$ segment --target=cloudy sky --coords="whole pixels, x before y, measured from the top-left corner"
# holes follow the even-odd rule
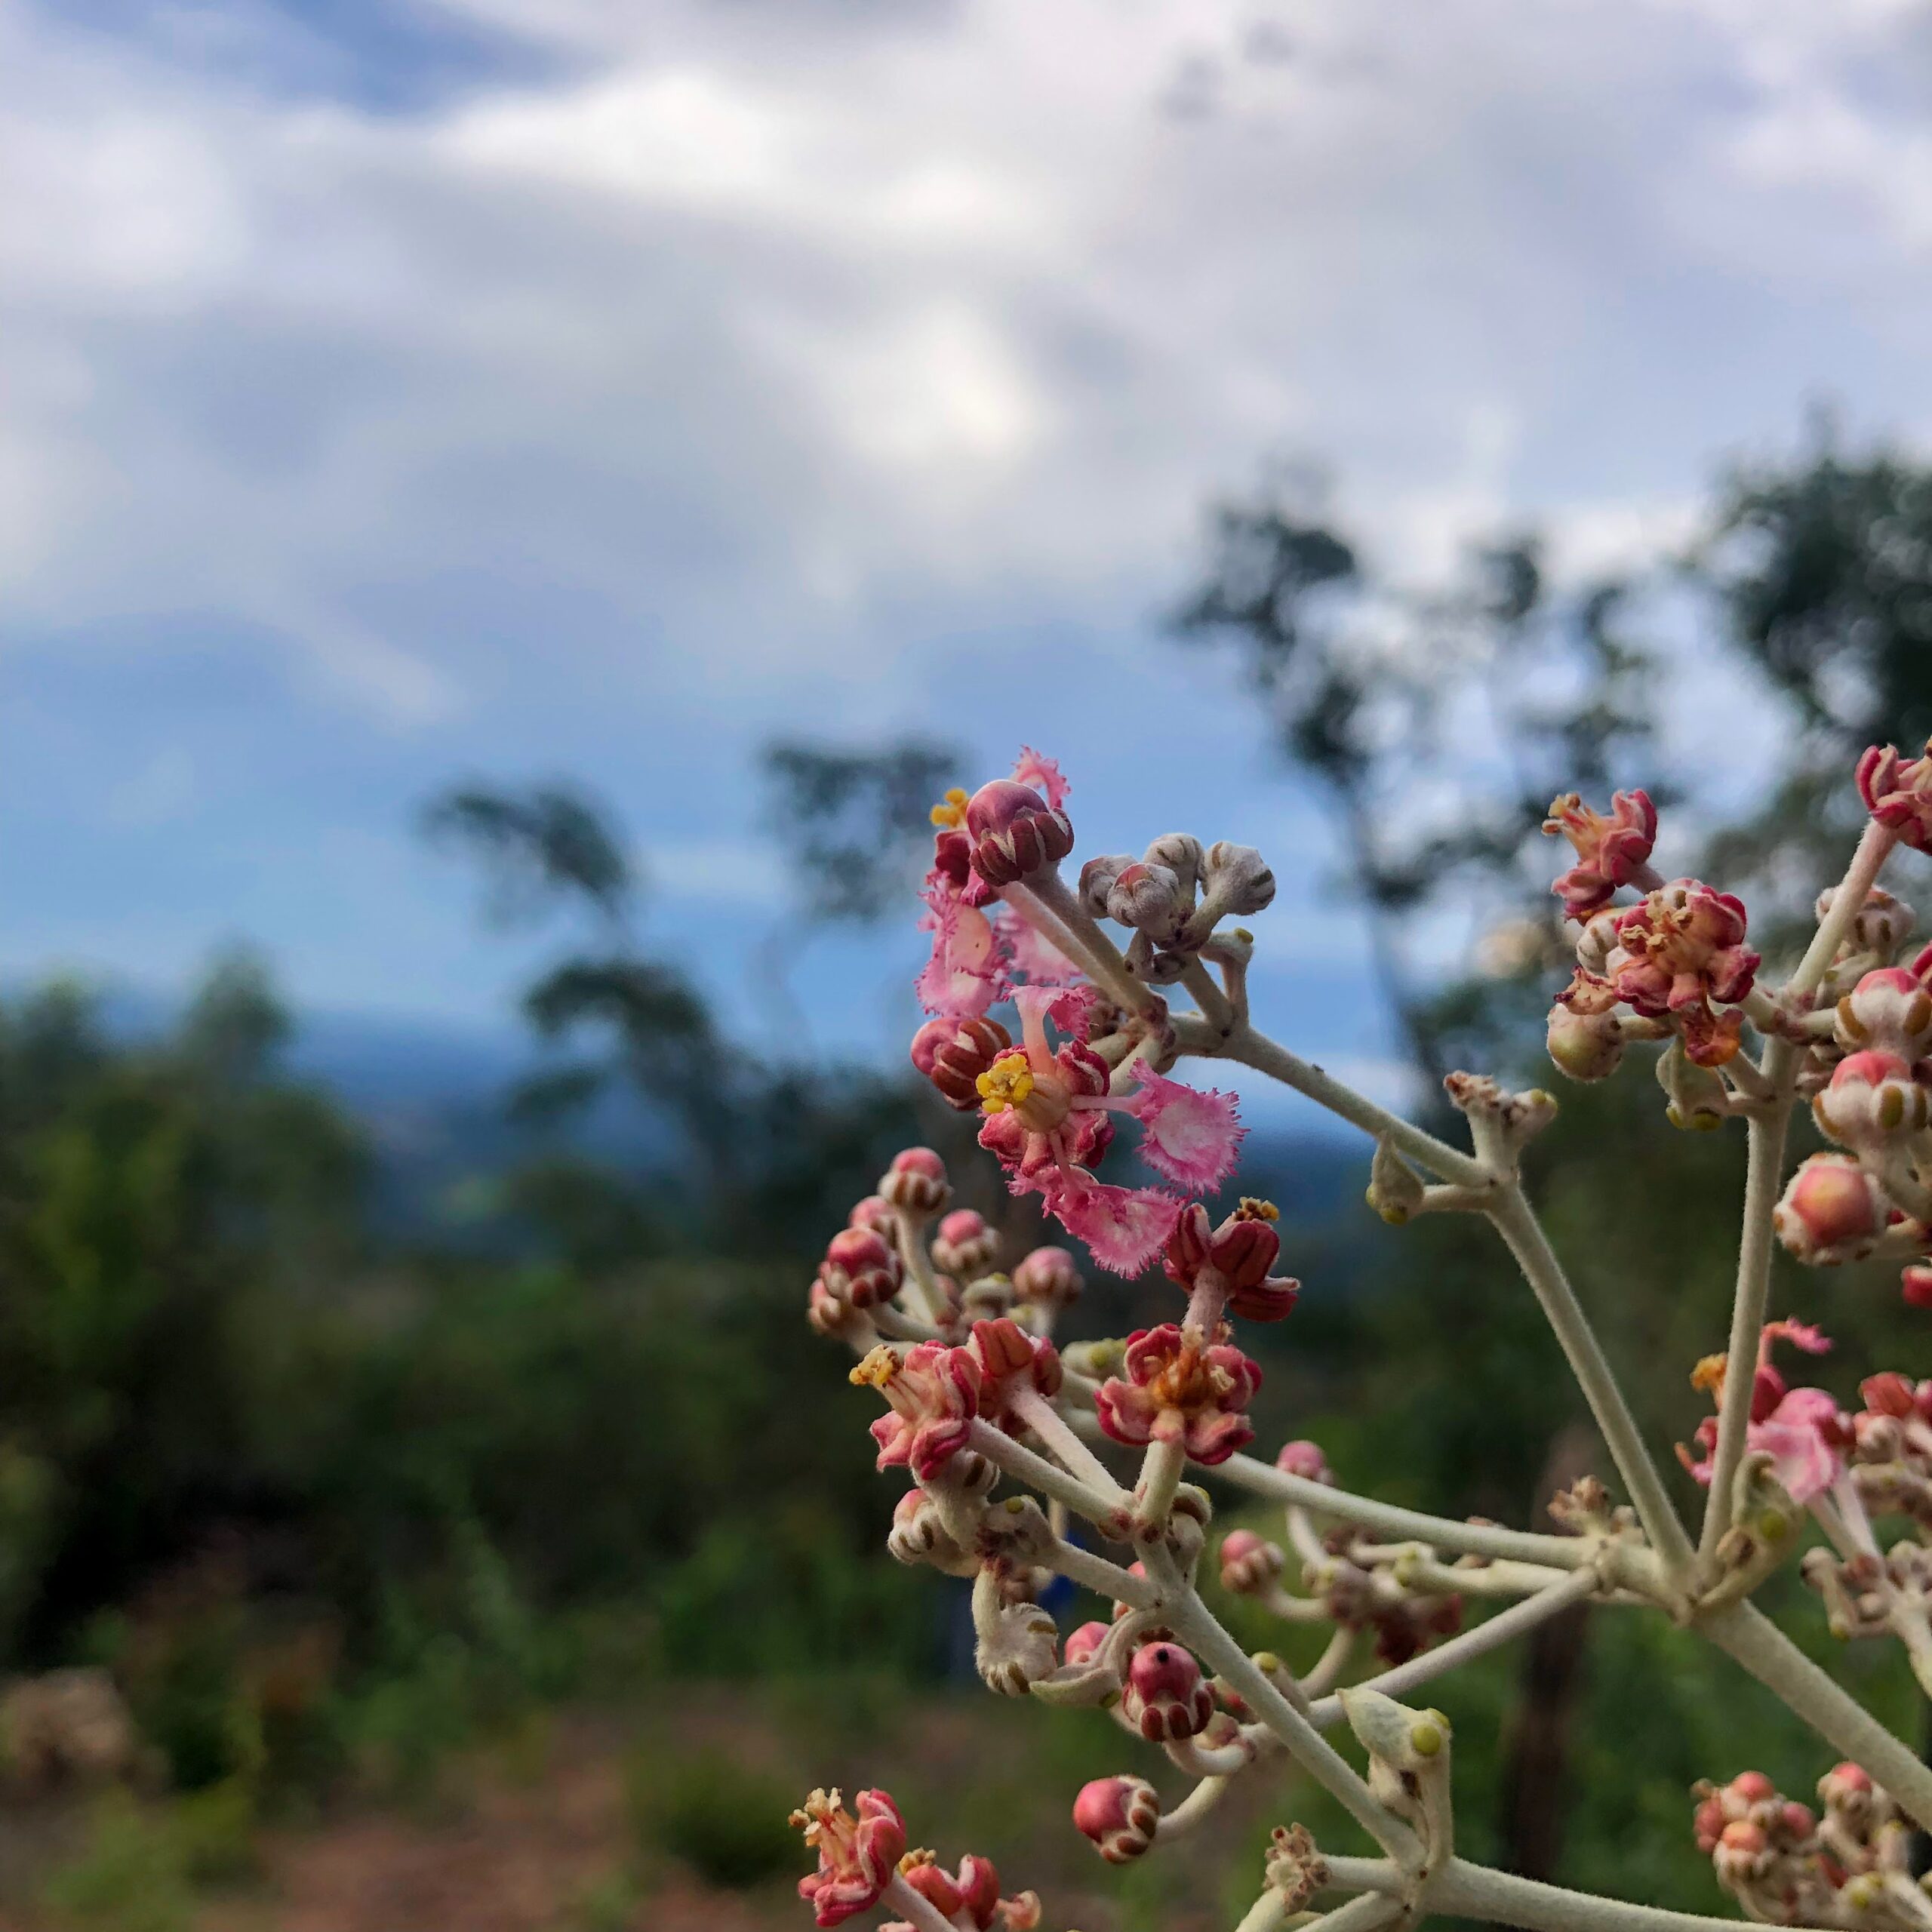
[[[779,731],[859,744],[907,728],[956,739],[992,767],[1023,738],[1066,755],[1081,825],[1115,849],[1176,825],[1263,844],[1291,886],[1269,928],[1276,989],[1327,996],[1360,966],[1352,921],[1319,897],[1319,817],[1272,768],[1226,664],[1176,650],[1157,623],[1197,555],[1203,503],[1288,453],[1332,464],[1340,506],[1393,568],[1426,577],[1474,534],[1534,512],[1577,569],[1672,537],[1723,456],[1790,446],[1809,397],[1912,439],[1932,427],[1932,11],[1892,0],[0,0],[0,976],[69,964],[166,990],[226,935],[257,939],[303,1000],[478,1024],[499,1014],[527,953],[478,936],[465,884],[413,838],[411,810],[451,777],[577,774],[623,809],[657,881],[652,918],[756,1024],[743,962],[783,895],[758,830],[756,748]],[[885,962],[834,949],[811,976],[830,1038],[876,1044]],[[1373,1019],[1351,998],[1301,1032],[1341,1057],[1379,1051]]]

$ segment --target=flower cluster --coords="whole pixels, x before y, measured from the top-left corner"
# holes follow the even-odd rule
[[[1917,761],[1874,749],[1857,774],[1871,821],[1842,884],[1818,900],[1819,934],[1783,982],[1764,983],[1737,897],[1651,868],[1659,818],[1644,791],[1618,792],[1607,814],[1561,795],[1546,826],[1575,849],[1554,890],[1576,938],[1576,971],[1549,1017],[1550,1054],[1577,1078],[1602,1078],[1648,1042],[1676,1125],[1746,1124],[1750,1168],[1731,1327],[1740,1359],[1706,1356],[1691,1376],[1712,1406],[1678,1455],[1705,1494],[1701,1534],[1690,1534],[1532,1207],[1521,1153],[1556,1112],[1550,1094],[1458,1069],[1443,1081],[1468,1149],[1393,1116],[1254,1030],[1247,999],[1254,934],[1223,924],[1266,907],[1275,883],[1258,852],[1176,833],[1060,876],[1075,841],[1058,767],[1027,749],[1008,777],[942,801],[921,902],[930,942],[912,1063],[975,1135],[1008,1199],[1036,1204],[1111,1273],[1160,1269],[1181,1301],[1128,1336],[1059,1345],[1055,1330],[1084,1286],[1072,1251],[1040,1245],[1001,1268],[1018,1216],[961,1203],[937,1152],[906,1148],[829,1241],[809,1291],[809,1320],[857,1358],[851,1379],[883,1403],[871,1423],[878,1466],[909,1476],[887,1540],[891,1555],[970,1582],[976,1669],[990,1691],[1094,1711],[1189,1789],[1170,1798],[1137,1771],[1093,1780],[1073,1801],[1073,1826],[1114,1865],[1183,1837],[1256,1767],[1290,1755],[1380,1847],[1381,1859],[1326,1854],[1299,1824],[1273,1829],[1251,1924],[1417,1923],[1435,1913],[1527,1926],[1647,1922],[1647,1905],[1598,1906],[1454,1855],[1449,1721],[1396,1700],[1445,1669],[1589,1600],[1648,1604],[1730,1651],[1850,1761],[1820,1780],[1817,1807],[1787,1801],[1758,1773],[1698,1787],[1696,1841],[1748,1917],[1863,1932],[1932,1927],[1932,1894],[1909,1876],[1906,1818],[1932,1823],[1932,1774],[1743,1603],[1784,1562],[1795,1561],[1838,1635],[1895,1638],[1932,1695],[1932,1379],[1869,1375],[1854,1407],[1791,1369],[1831,1346],[1808,1321],[1765,1319],[1774,1242],[1807,1263],[1897,1260],[1908,1303],[1932,1306],[1932,949],[1905,959],[1912,912],[1875,881],[1894,844],[1932,851],[1932,748]],[[1261,1376],[1235,1324],[1280,1321],[1298,1303],[1272,1204],[1213,1199],[1234,1175],[1244,1134],[1232,1097],[1177,1075],[1188,1056],[1238,1060],[1332,1108],[1374,1140],[1367,1200],[1392,1226],[1446,1212],[1486,1219],[1516,1258],[1568,1355],[1629,1500],[1586,1475],[1550,1501],[1558,1534],[1427,1515],[1346,1493],[1314,1441],[1290,1441],[1270,1463],[1247,1455]],[[890,1797],[814,1792],[798,1817],[819,1863],[799,1888],[825,1926],[876,1907],[894,1932],[1026,1932],[1042,1915],[1031,1892],[1007,1897],[989,1861],[913,1850]],[[1203,1566],[1257,1614],[1324,1635],[1302,1664],[1244,1647],[1211,1609]],[[1245,1522],[1211,1540],[1216,1506],[1195,1474],[1281,1507],[1284,1542]],[[1805,1103],[1831,1146],[1785,1170],[1789,1121]],[[1056,1579],[1097,1603],[1063,1635]],[[1116,1138],[1128,1143],[1152,1181],[1115,1179]],[[1321,1737],[1338,1725],[1354,1733],[1364,1770]],[[1912,1533],[1881,1546],[1887,1518]]]
[[[1699,1849],[1710,1857],[1718,1881],[1751,1918],[1762,1923],[1783,1926],[1865,1924],[1912,1927],[1929,1922],[1925,1896],[1910,1877],[1909,1833],[1890,1798],[1859,1765],[1847,1761],[1825,1774],[1817,1783],[1818,1810],[1783,1796],[1763,1773],[1746,1770],[1721,1786],[1703,1781],[1697,1787],[1694,1827]]]

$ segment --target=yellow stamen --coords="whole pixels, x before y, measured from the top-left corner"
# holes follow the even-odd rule
[[[1724,1383],[1727,1366],[1727,1355],[1721,1352],[1701,1358],[1694,1367],[1690,1378],[1692,1387],[1695,1389],[1721,1394]]]
[[[963,787],[954,786],[946,792],[941,801],[931,808],[929,816],[931,823],[936,828],[956,829],[963,826],[969,794]]]
[[[937,1853],[928,1848],[914,1848],[906,1852],[899,1861],[897,1869],[903,1875],[922,1866],[936,1864]]]
[[[1024,1051],[1017,1049],[998,1057],[986,1069],[978,1075],[976,1084],[986,1113],[994,1115],[1025,1102],[1034,1091],[1035,1078]]]
[[[1263,1220],[1271,1223],[1279,1220],[1279,1209],[1271,1201],[1252,1197],[1241,1197],[1234,1218],[1238,1220]]]
[[[900,1364],[897,1355],[890,1346],[881,1343],[875,1346],[849,1372],[848,1380],[854,1386],[869,1386],[883,1389],[900,1374]]]

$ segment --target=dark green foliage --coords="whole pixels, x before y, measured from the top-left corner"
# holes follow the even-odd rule
[[[718,1749],[678,1754],[668,1763],[665,1754],[648,1744],[633,1758],[627,1783],[635,1828],[647,1848],[676,1859],[710,1884],[731,1889],[746,1889],[797,1872],[801,1861],[799,1838],[786,1820],[798,1801],[799,1792],[773,1774],[752,1768]]]

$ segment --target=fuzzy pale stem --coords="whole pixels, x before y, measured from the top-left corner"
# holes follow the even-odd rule
[[[1072,1430],[1052,1404],[1032,1387],[1022,1387],[1009,1398],[1011,1408],[1027,1424],[1069,1472],[1117,1506],[1124,1506],[1128,1500],[1110,1471]]]
[[[1479,1161],[1380,1107],[1247,1024],[1238,1024],[1219,1051],[1221,1056],[1255,1069],[1300,1092],[1374,1138],[1389,1137],[1401,1150],[1445,1180],[1481,1186],[1491,1180],[1490,1171]]]
[[[1527,1932],[1737,1932],[1738,1921],[1697,1915],[1583,1894],[1452,1858],[1426,1885],[1426,1907],[1433,1912],[1525,1928]]]
[[[1150,992],[1130,974],[1118,949],[1053,870],[1004,887],[1002,896],[1019,915],[1035,927],[1055,949],[1083,969],[1119,1004],[1133,1013],[1145,1010]]]
[[[1553,1250],[1516,1181],[1512,1180],[1500,1190],[1491,1216],[1541,1304],[1609,1449],[1647,1536],[1669,1574],[1680,1576],[1688,1570],[1693,1555],[1691,1546],[1617,1382]]]
[[[1862,1766],[1921,1828],[1932,1828],[1932,1770],[1801,1651],[1755,1607],[1747,1603],[1728,1606],[1699,1620],[1699,1628],[1848,1758]]]
[[[1699,1564],[1709,1572],[1718,1543],[1730,1525],[1735,1475],[1745,1450],[1760,1340],[1766,1314],[1774,1244],[1773,1214],[1779,1197],[1791,1106],[1789,1084],[1795,1053],[1789,1042],[1778,1038],[1766,1049],[1765,1067],[1778,1097],[1747,1121],[1747,1164],[1737,1278],[1715,1449],[1699,1545]]]
[[[916,1285],[925,1321],[936,1327],[945,1314],[945,1304],[924,1241],[924,1220],[901,1209],[894,1211],[898,1246],[908,1278]]]
[[[1197,957],[1189,957],[1183,968],[1182,981],[1194,998],[1203,1020],[1223,1038],[1232,1032],[1237,1020],[1236,1011],[1226,993],[1214,982],[1212,975]]]
[[[1185,1444],[1179,1439],[1166,1439],[1157,1435],[1147,1444],[1134,1494],[1137,1515],[1142,1524],[1158,1527],[1168,1516],[1187,1462]]]
[[[1581,1570],[1404,1663],[1369,1679],[1361,1687],[1398,1699],[1414,1688],[1506,1643],[1592,1595],[1599,1586],[1594,1571]],[[1313,1722],[1323,1728],[1340,1720],[1343,1715],[1339,1697],[1326,1697],[1311,1711]]]
[[[1802,998],[1813,993],[1823,980],[1857,916],[1860,913],[1885,860],[1897,842],[1898,834],[1874,820],[1868,823],[1843,878],[1834,893],[1832,903],[1785,990],[1787,996]]]
[[[1018,1481],[1063,1502],[1080,1515],[1097,1524],[1114,1516],[1119,1506],[1045,1458],[1037,1454],[980,1417],[972,1420],[968,1445]]]

